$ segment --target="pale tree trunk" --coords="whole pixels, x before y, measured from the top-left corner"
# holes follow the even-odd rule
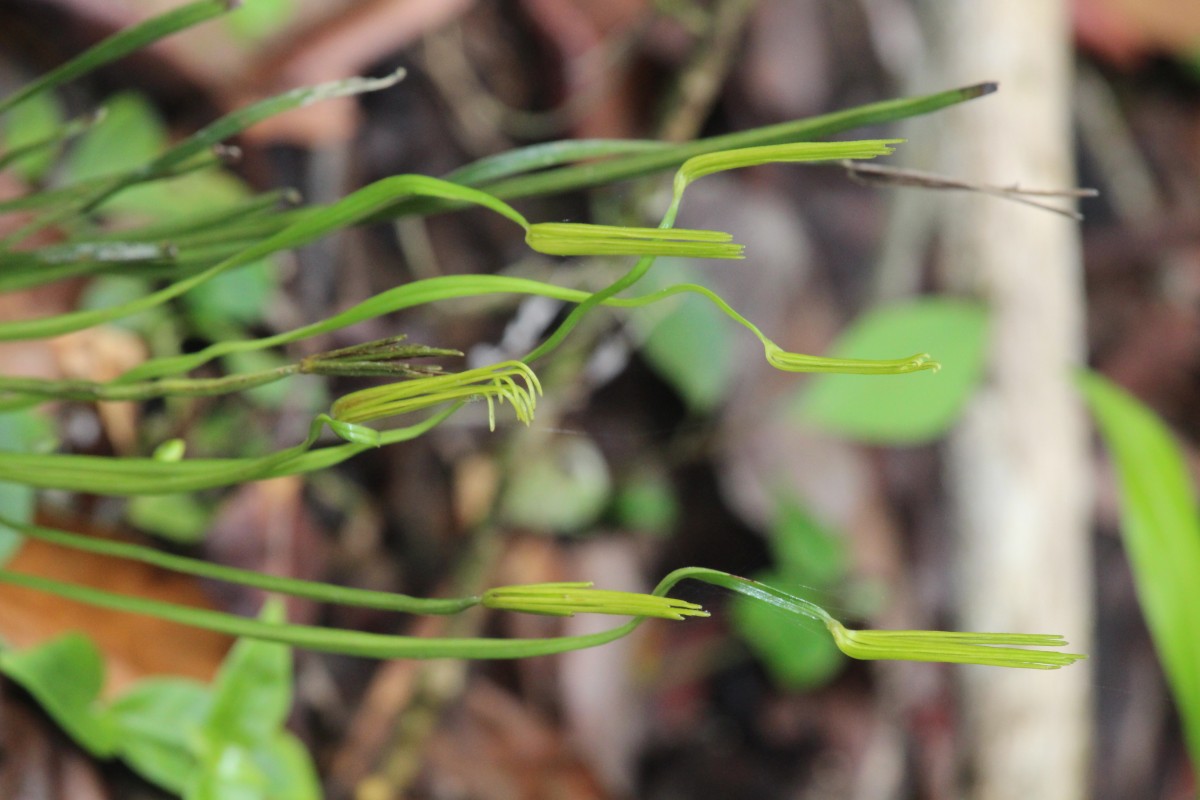
[[[1064,218],[993,198],[947,194],[939,227],[944,282],[952,291],[982,299],[992,312],[988,380],[949,442],[947,480],[955,497],[960,565],[958,599],[961,626],[970,630],[1064,633],[1077,653],[1090,646],[1092,573],[1086,420],[1071,378],[1084,352],[1084,306],[1077,225]],[[928,0],[920,6],[930,57],[926,77],[945,87],[995,79],[1001,85],[998,94],[938,115],[924,134],[936,136],[938,171],[991,184],[1054,187],[1073,186],[1071,131],[1072,56],[1067,3],[1060,0],[1022,0],[951,2]],[[963,705],[969,751],[969,796],[983,800],[1072,800],[1088,796],[1091,714],[1090,671],[1086,662],[1057,672],[1038,673],[980,668],[963,669]]]

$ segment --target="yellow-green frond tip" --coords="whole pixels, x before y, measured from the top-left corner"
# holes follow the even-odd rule
[[[766,360],[774,367],[783,371],[794,372],[813,372],[870,375],[895,375],[923,371],[938,372],[942,365],[926,353],[915,354],[906,358],[873,360],[861,359],[846,359],[815,356],[788,352],[769,341],[765,346]]]
[[[537,398],[543,390],[535,373],[521,361],[509,361],[463,372],[430,375],[368,388],[340,397],[331,407],[330,416],[338,422],[355,424],[408,413],[449,402],[485,400],[488,404],[490,429],[495,430],[495,405],[497,401],[511,405],[518,420],[528,425],[533,419]]]
[[[741,148],[707,153],[688,159],[677,172],[676,189],[681,190],[683,186],[702,177],[719,172],[774,163],[799,163],[851,159],[864,159],[893,154],[895,144],[903,143],[904,139],[886,139],[837,142],[801,142]]]
[[[535,223],[526,230],[526,243],[534,250],[543,254],[560,256],[653,255],[724,259],[743,259],[744,246],[733,242],[730,234],[718,231],[669,228],[647,228],[599,225],[580,223]]]
[[[992,633],[973,633],[907,630],[890,631],[849,629],[831,618],[826,624],[838,648],[846,655],[861,660],[898,660],[981,665],[1014,668],[1050,670],[1067,666],[1086,657],[1081,654],[1035,649],[1063,647],[1068,643],[1059,635]]]
[[[590,582],[568,582],[524,585],[493,588],[483,594],[481,604],[486,608],[552,616],[573,616],[577,613],[588,613],[681,620],[687,617],[708,617],[709,613],[697,604],[673,598],[641,593],[595,589]]]

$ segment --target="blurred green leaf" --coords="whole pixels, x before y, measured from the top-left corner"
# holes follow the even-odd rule
[[[134,526],[144,531],[178,543],[190,544],[202,541],[211,519],[211,512],[191,494],[143,495],[129,499],[126,512],[127,519]]]
[[[165,149],[168,139],[166,128],[149,102],[141,95],[129,91],[114,96],[105,105],[106,117],[78,141],[67,159],[66,170],[67,178],[72,182],[79,182],[98,177],[113,175],[144,165]]]
[[[204,214],[235,205],[249,196],[249,191],[242,182],[230,173],[211,169],[184,174],[178,177],[162,179],[130,186],[106,201],[103,207],[106,213],[142,218],[155,223],[181,223]]]
[[[1095,373],[1085,372],[1079,377],[1079,384],[1113,458],[1121,497],[1122,533],[1135,579],[1139,599],[1180,714],[1193,764],[1200,770],[1200,638],[1197,634],[1200,619],[1200,515],[1195,496],[1195,484],[1181,451],[1165,425],[1150,410],[1120,388]]]
[[[79,633],[69,633],[38,646],[19,651],[11,650],[0,651],[0,671],[26,689],[58,724],[65,731],[81,746],[93,755],[100,757],[112,756],[117,742],[116,730],[111,717],[99,704],[99,696],[104,680],[104,664],[100,653],[90,639]]]
[[[81,296],[78,304],[81,309],[96,309],[133,301],[151,291],[150,283],[146,279],[134,276],[122,275],[103,275],[89,281]],[[171,314],[169,309],[162,307],[155,307],[108,323],[118,327],[134,331],[147,338],[154,329],[170,322]]]
[[[181,301],[198,330],[206,333],[226,329],[231,325],[250,325],[260,322],[277,284],[269,261],[260,261],[235,270],[218,275],[209,281],[199,285],[181,297]]]
[[[587,528],[599,515],[608,501],[611,489],[611,480],[605,459],[593,442],[585,437],[559,437],[519,459],[511,472],[501,507],[501,515],[510,524],[542,531],[577,532]]]
[[[728,320],[713,304],[695,296],[686,296],[672,302],[670,309],[660,316],[650,311],[635,315],[631,319],[645,337],[641,352],[653,369],[672,385],[693,411],[710,411],[721,404],[728,392],[734,368],[733,338]],[[671,284],[695,282],[696,267],[674,259],[660,259],[644,281],[647,286],[659,289]]]
[[[187,798],[221,800],[240,797],[249,800],[269,800],[274,797],[302,800],[320,797],[319,783],[310,756],[300,743],[283,728],[292,700],[292,655],[289,646],[241,638],[227,657],[213,686],[212,705],[202,727],[202,768],[186,793]],[[279,600],[269,600],[260,616],[265,622],[285,622],[283,605]]]
[[[794,418],[860,441],[881,444],[919,444],[938,438],[952,425],[983,376],[987,320],[986,311],[977,304],[949,298],[929,298],[876,310],[857,320],[832,349],[835,356],[849,358],[878,358],[903,357],[915,352],[929,352],[943,367],[937,374],[925,372],[893,376],[819,375],[795,397],[787,410]]]
[[[278,31],[285,26],[297,10],[295,0],[254,0],[254,2],[244,4],[234,13],[227,18],[227,26],[241,37],[248,40],[258,40]]]
[[[35,96],[9,113],[4,120],[3,152],[11,152],[53,137],[65,121],[59,103],[53,94],[46,93]],[[26,182],[36,182],[53,166],[58,147],[51,146],[29,152],[13,162],[12,168]]]
[[[178,678],[150,678],[139,681],[111,705],[111,713],[118,732],[117,753],[131,767],[149,781],[180,794],[193,779],[199,764],[195,752],[198,732],[212,701],[208,687],[194,681]]]
[[[293,734],[285,730],[278,733],[253,752],[252,756],[270,786],[269,798],[286,798],[290,800],[319,800],[322,796],[320,782],[310,755],[305,747]]]
[[[627,529],[656,534],[666,534],[670,532],[679,516],[680,511],[678,500],[670,483],[662,474],[648,470],[641,470],[623,483],[614,498],[614,513],[619,524]]]
[[[34,409],[0,413],[0,452],[44,452],[53,448],[56,441],[53,425],[45,415]],[[35,489],[24,485],[0,481],[0,514],[18,522],[28,522],[32,520],[35,507]],[[16,532],[0,524],[0,565],[6,562],[18,548],[22,540]]]
[[[219,742],[204,761],[204,767],[193,774],[193,779],[186,788],[184,795],[185,800],[265,800],[269,797],[283,797],[279,795],[269,795],[268,778],[255,761],[249,749],[233,742]]]
[[[786,500],[782,505],[777,520],[772,530],[771,543],[775,562],[781,571],[792,580],[825,588],[842,581],[847,574],[847,556],[844,543],[838,535],[824,526],[812,516],[810,512],[798,503]]]
[[[292,656],[290,648],[285,645],[241,638],[223,664],[213,686],[212,706],[204,725],[205,739],[217,743],[233,743],[253,748],[269,740],[284,723],[291,705]],[[266,622],[285,622],[282,602],[271,599],[264,607],[261,617]]]

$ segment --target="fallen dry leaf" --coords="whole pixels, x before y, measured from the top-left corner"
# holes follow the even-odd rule
[[[106,696],[118,695],[134,681],[150,675],[176,675],[210,681],[231,644],[229,637],[140,615],[120,613],[66,600],[44,593],[0,583],[0,637],[16,648],[30,647],[71,631],[82,631],[95,641],[104,655],[107,666]],[[124,594],[201,608],[213,608],[198,580],[130,561],[68,550],[29,540],[5,567],[18,572]],[[49,525],[95,535],[112,536],[112,532],[96,530],[83,519],[53,519]]]

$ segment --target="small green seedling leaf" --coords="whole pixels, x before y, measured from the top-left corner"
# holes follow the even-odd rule
[[[260,772],[265,778],[269,790],[264,799],[283,798],[290,800],[319,800],[323,797],[319,778],[309,752],[296,736],[285,730],[277,732],[271,740],[253,752],[251,756]]]
[[[836,355],[847,358],[899,356],[918,350],[933,352],[944,368],[937,374],[898,375],[884,379],[852,375],[822,375],[815,378],[792,402],[788,412],[799,420],[862,442],[882,444],[919,444],[938,438],[952,425],[983,375],[987,319],[985,310],[976,304],[947,298],[930,298],[873,311],[856,322],[841,338],[834,349]]]
[[[101,654],[91,640],[79,633],[70,633],[40,645],[23,650],[0,650],[0,671],[25,688],[68,734],[82,747],[96,757],[108,757],[113,754],[117,739],[112,719],[98,702],[104,679],[104,666]]]
[[[186,791],[188,798],[267,800],[278,797],[305,799],[319,797],[319,785],[311,759],[297,740],[282,729],[292,702],[292,655],[289,646],[243,638],[235,646],[223,664],[212,689],[212,702],[200,732],[200,769]],[[260,617],[263,622],[277,626],[286,622],[282,602],[274,598],[267,602]]]
[[[1200,768],[1200,637],[1196,636],[1200,613],[1200,514],[1195,495],[1195,483],[1180,449],[1164,424],[1147,408],[1123,390],[1095,373],[1085,372],[1078,378],[1081,390],[1096,419],[1115,466],[1121,499],[1122,534],[1136,583],[1139,599],[1180,714],[1192,762]]]
[[[109,707],[117,732],[117,755],[146,779],[180,795],[194,778],[198,765],[195,750],[200,727],[209,712],[211,697],[208,687],[194,681],[178,678],[148,678],[137,682]]]
[[[213,687],[212,705],[204,726],[205,738],[212,742],[234,743],[253,748],[268,740],[283,725],[291,705],[292,655],[287,645],[241,639],[222,665]],[[280,623],[285,621],[281,602],[274,600],[265,605],[261,618],[267,623]]]

